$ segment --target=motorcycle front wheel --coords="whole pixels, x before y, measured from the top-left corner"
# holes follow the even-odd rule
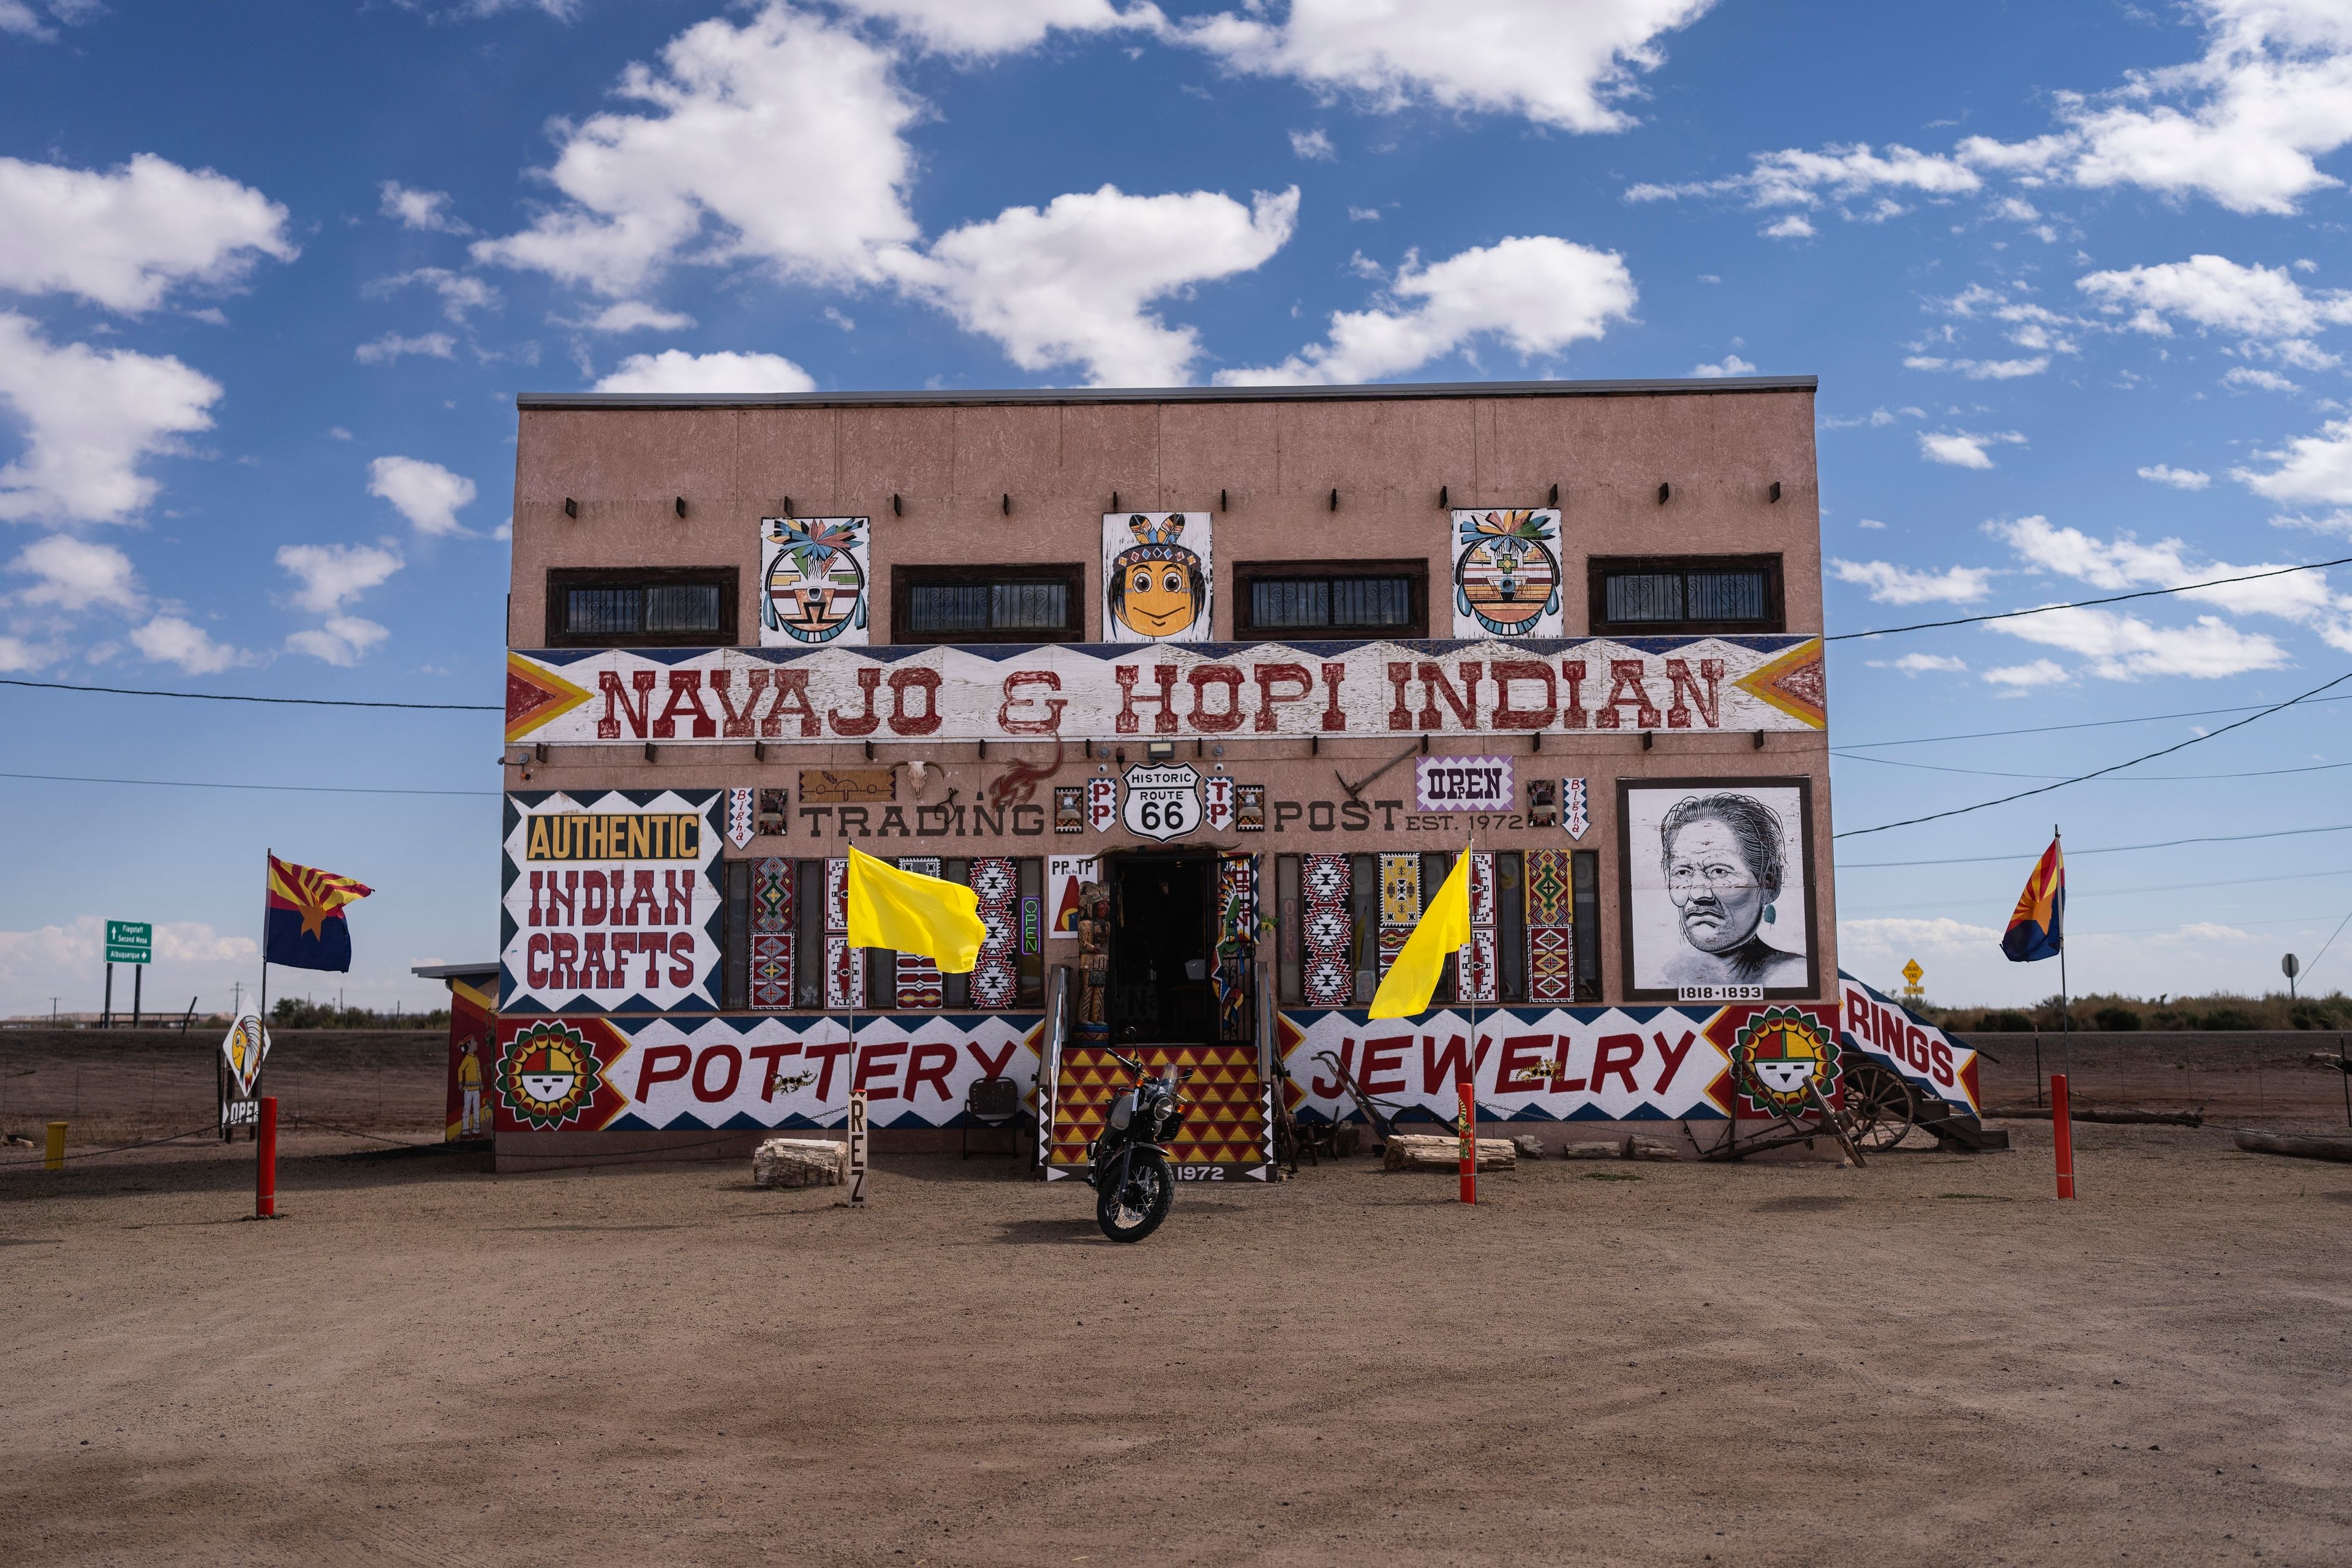
[[[1173,1196],[1173,1176],[1164,1152],[1155,1147],[1139,1144],[1130,1151],[1124,1184],[1117,1182],[1115,1167],[1105,1172],[1097,1198],[1097,1222],[1104,1234],[1116,1242],[1136,1242],[1150,1235],[1168,1215]]]

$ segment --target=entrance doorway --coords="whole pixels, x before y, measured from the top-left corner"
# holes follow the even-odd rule
[[[1110,858],[1111,923],[1106,1020],[1116,1045],[1209,1043],[1216,1038],[1216,1007],[1213,969],[1216,859],[1211,853],[1122,853]]]

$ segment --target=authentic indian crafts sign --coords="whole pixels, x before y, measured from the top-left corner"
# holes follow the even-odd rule
[[[1826,725],[1823,645],[1817,637],[1792,635],[1362,643],[1012,646],[556,650],[509,654],[506,738],[562,744],[656,742],[677,744],[886,739],[944,742],[1183,736],[1382,736],[1396,733],[1517,734],[1586,731],[1821,731]]]
[[[723,834],[723,792],[716,790],[509,792],[505,804],[500,1012],[576,1009],[605,1013],[715,1009],[722,909],[718,877]]]

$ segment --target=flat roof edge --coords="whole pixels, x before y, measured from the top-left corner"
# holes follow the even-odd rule
[[[1369,401],[1454,398],[1573,396],[1594,397],[1817,391],[1817,376],[1697,377],[1628,380],[1379,384],[1323,386],[1112,388],[1052,388],[944,391],[823,392],[801,394],[520,393],[515,400],[519,410],[736,407],[918,406],[1173,403]]]

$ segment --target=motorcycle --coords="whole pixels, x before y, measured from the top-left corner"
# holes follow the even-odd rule
[[[1166,1217],[1172,1202],[1174,1178],[1163,1144],[1171,1140],[1183,1117],[1177,1087],[1191,1077],[1191,1068],[1172,1069],[1162,1077],[1148,1077],[1142,1064],[1111,1050],[1108,1053],[1132,1075],[1134,1087],[1113,1100],[1103,1133],[1089,1145],[1088,1184],[1097,1192],[1097,1220],[1105,1236],[1117,1242],[1136,1242],[1151,1234]]]

